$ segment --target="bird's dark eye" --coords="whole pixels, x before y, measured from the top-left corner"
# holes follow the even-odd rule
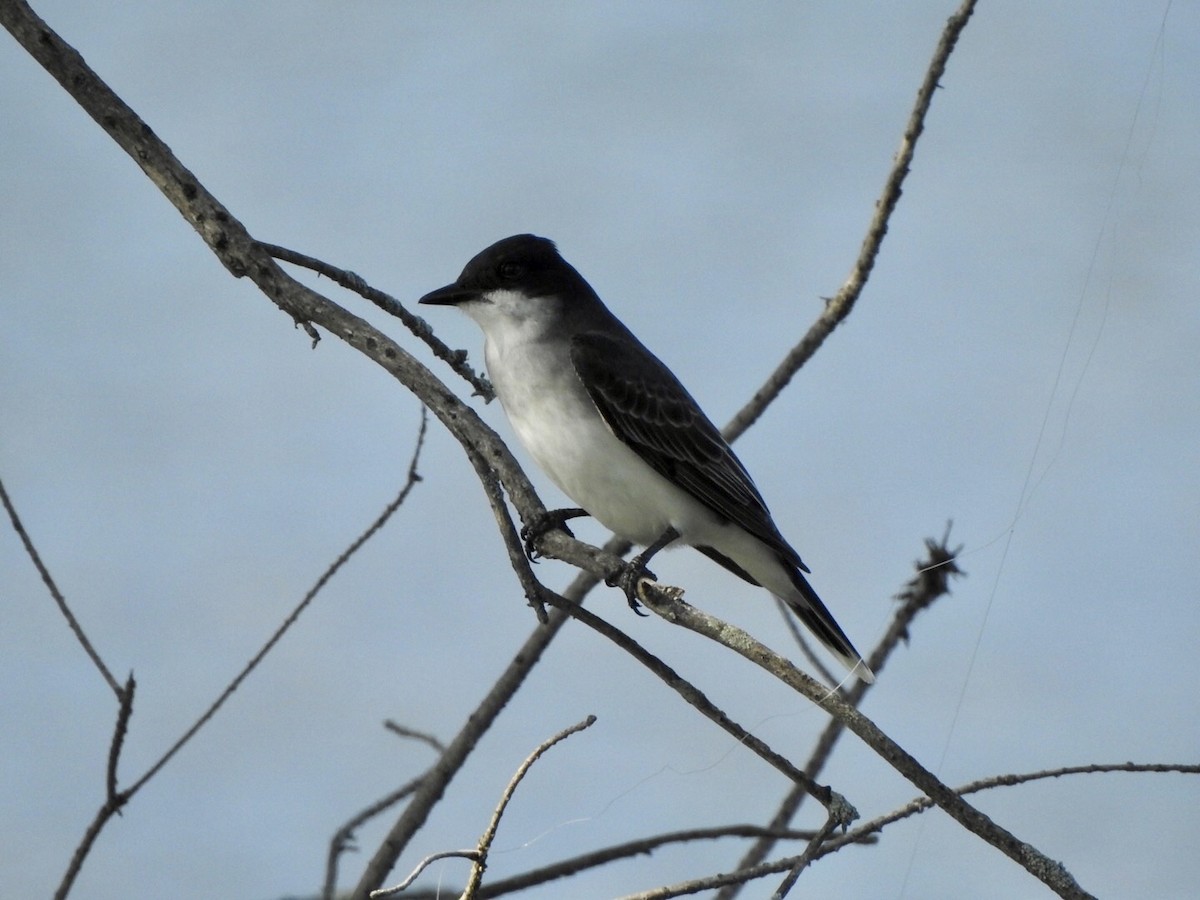
[[[498,273],[501,278],[507,281],[512,281],[520,277],[524,270],[524,266],[520,263],[515,261],[510,260],[502,262],[499,266]]]

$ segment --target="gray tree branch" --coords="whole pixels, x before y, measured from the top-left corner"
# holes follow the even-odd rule
[[[835,296],[828,301],[824,310],[802,339],[785,357],[754,396],[727,426],[724,433],[731,440],[749,428],[838,325],[849,316],[868,279],[888,228],[888,222],[901,196],[903,183],[908,174],[931,103],[950,56],[974,10],[977,0],[964,0],[961,6],[948,20],[927,70],[901,140],[900,146],[851,272]]]

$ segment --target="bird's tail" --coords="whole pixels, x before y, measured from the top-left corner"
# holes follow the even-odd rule
[[[858,679],[869,684],[874,682],[874,675],[863,659],[804,576],[799,571],[795,571],[793,579],[797,594],[781,597],[806,627],[815,635],[828,651],[840,661]]]

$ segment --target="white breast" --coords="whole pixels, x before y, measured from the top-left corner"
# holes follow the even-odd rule
[[[691,496],[662,477],[613,434],[590,399],[572,365],[569,342],[548,332],[549,323],[531,299],[511,292],[496,291],[489,294],[485,303],[473,303],[467,310],[485,332],[485,357],[489,374],[515,433],[540,467],[570,499],[611,530],[638,544],[650,544],[672,526],[690,543],[695,536],[716,547],[724,543],[725,523]]]

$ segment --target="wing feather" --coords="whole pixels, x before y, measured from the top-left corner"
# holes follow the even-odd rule
[[[763,499],[746,470],[717,429],[670,370],[632,338],[586,331],[573,337],[571,360],[591,399],[612,432],[660,474],[674,482],[721,517],[746,529],[804,572],[809,571],[779,533]]]

